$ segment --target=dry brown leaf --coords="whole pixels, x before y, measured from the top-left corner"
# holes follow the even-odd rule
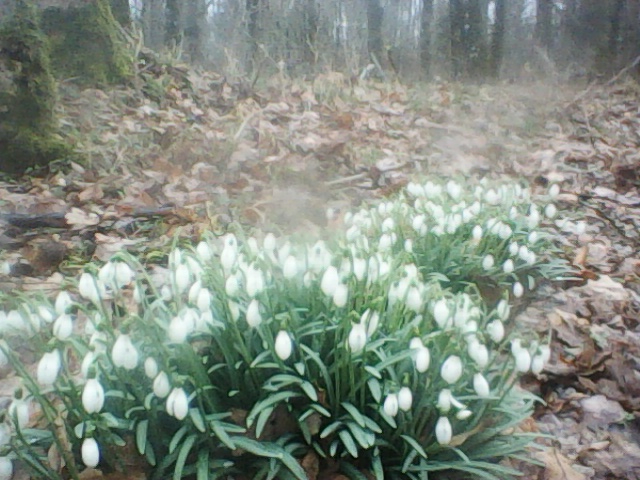
[[[572,462],[559,451],[555,448],[551,448],[534,454],[536,458],[545,464],[545,469],[543,473],[543,480],[587,480],[586,475],[575,470],[572,466]]]

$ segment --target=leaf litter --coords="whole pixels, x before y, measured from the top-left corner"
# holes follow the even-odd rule
[[[466,86],[444,82],[413,87],[397,84],[357,83],[337,72],[324,73],[310,83],[278,77],[266,81],[259,91],[216,75],[179,68],[155,73],[167,86],[161,96],[145,94],[144,87],[80,91],[69,85],[62,86],[59,110],[66,137],[87,160],[84,165],[73,163],[68,171],[0,183],[0,244],[3,248],[0,290],[42,290],[54,295],[67,275],[77,275],[82,264],[93,259],[104,261],[122,248],[143,256],[170,245],[175,234],[193,240],[206,230],[222,234],[232,220],[284,233],[323,235],[340,221],[340,212],[395,193],[416,175],[496,176],[527,179],[542,190],[552,181],[563,186],[559,202],[588,222],[584,233],[559,223],[567,258],[579,269],[575,279],[544,287],[528,305],[522,305],[516,323],[551,337],[552,361],[543,374],[526,378],[522,385],[545,400],[525,429],[545,434],[546,449],[534,454],[543,467],[514,463],[530,479],[640,479],[640,266],[638,233],[640,225],[640,121],[637,84],[622,81],[582,91],[556,85],[512,85]],[[15,376],[1,371],[0,395],[5,403],[15,389]],[[302,459],[310,478],[319,476],[317,457]],[[122,473],[105,474],[91,469],[83,478],[123,479]],[[133,460],[127,478],[144,478],[144,467]],[[64,246],[64,258],[46,262],[60,246]],[[15,478],[29,478],[22,471]]]

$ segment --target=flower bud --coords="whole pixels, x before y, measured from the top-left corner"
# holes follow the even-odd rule
[[[447,417],[442,416],[437,421],[435,430],[437,442],[441,445],[447,445],[451,442],[452,436],[452,427],[450,422]]]
[[[159,398],[165,398],[169,394],[170,388],[170,384],[168,375],[162,370],[155,378],[153,384],[153,391],[155,395]]]
[[[166,410],[169,415],[174,416],[178,420],[183,420],[187,416],[189,409],[189,401],[185,391],[181,388],[174,388],[169,395],[166,402]]]
[[[545,363],[543,357],[539,354],[535,355],[534,355],[531,361],[531,371],[536,375],[540,374],[543,371]]]
[[[364,349],[367,341],[366,328],[362,323],[357,323],[353,325],[348,338],[348,344],[350,349],[353,354],[357,353]]]
[[[53,332],[54,336],[60,340],[65,340],[71,336],[73,329],[73,324],[72,317],[68,314],[61,314],[55,321],[53,325]]]
[[[557,209],[554,204],[551,203],[545,206],[545,215],[548,219],[552,219],[556,216],[557,212]]]
[[[333,302],[336,307],[341,308],[345,306],[347,302],[348,298],[348,293],[349,293],[347,285],[340,283],[336,288],[333,295]]]
[[[291,356],[292,352],[292,343],[290,335],[286,331],[282,330],[278,332],[275,341],[275,350],[277,355],[281,360],[285,361]]]
[[[484,257],[482,262],[482,266],[484,270],[489,270],[493,268],[495,262],[493,256],[489,254]]]
[[[339,282],[339,277],[337,269],[333,266],[329,266],[325,271],[322,277],[321,284],[321,289],[323,293],[327,296],[333,296],[338,286]]]
[[[463,368],[461,359],[457,356],[453,355],[448,357],[442,365],[441,370],[441,377],[449,384],[453,384],[459,380],[462,374]]]
[[[531,356],[528,350],[524,348],[519,348],[514,351],[512,349],[515,360],[516,368],[517,371],[522,373],[526,372],[530,369],[531,365]]]
[[[268,233],[265,237],[263,241],[263,245],[264,249],[268,252],[273,252],[277,246],[276,242],[276,238],[273,233]]]
[[[246,314],[246,320],[250,328],[254,328],[260,325],[262,321],[262,318],[260,312],[260,304],[258,300],[254,298],[250,303],[247,309]]]
[[[495,320],[488,323],[486,327],[487,333],[493,342],[497,343],[501,342],[504,337],[505,333],[504,327],[503,323],[499,320]]]
[[[253,264],[246,271],[245,285],[245,289],[249,297],[253,298],[264,290],[264,275],[261,269],[257,265]]]
[[[520,248],[517,242],[511,242],[508,248],[509,250],[509,254],[512,256],[516,256],[518,253]]]
[[[154,358],[148,356],[145,360],[144,365],[145,375],[150,379],[155,379],[158,374],[159,370],[158,365]]]
[[[286,259],[283,268],[283,275],[286,279],[290,279],[295,278],[298,272],[298,268],[297,261],[295,257],[290,254]]]
[[[81,296],[95,304],[98,304],[101,300],[105,292],[103,284],[99,280],[89,273],[85,272],[80,277],[78,284],[78,291]]]
[[[468,345],[468,351],[469,355],[479,368],[482,369],[487,366],[489,359],[489,352],[486,346],[478,341],[476,337],[473,337],[475,341],[471,341]]]
[[[105,400],[105,393],[102,386],[97,379],[89,379],[85,384],[82,395],[82,403],[85,410],[88,414],[99,413],[103,408]]]
[[[514,263],[512,259],[508,259],[504,262],[503,266],[503,270],[505,274],[509,274],[513,272],[514,270]]]
[[[89,373],[89,370],[95,360],[95,356],[94,352],[90,351],[85,355],[81,364],[81,373],[84,378],[88,378],[87,377]]]
[[[389,394],[385,399],[383,406],[383,409],[386,414],[391,417],[395,417],[397,415],[399,407],[398,396],[395,394]]]
[[[482,398],[486,398],[490,396],[490,387],[485,377],[479,373],[475,373],[473,380],[473,386],[475,391],[478,396]]]
[[[134,369],[138,363],[138,353],[129,336],[130,335],[120,334],[113,345],[111,354],[113,363],[117,367],[122,367],[128,370]]]
[[[414,337],[410,340],[409,347],[411,349],[416,349],[424,347],[424,345],[420,337]]]
[[[178,292],[181,293],[185,292],[191,285],[191,273],[188,266],[184,264],[181,264],[176,267],[175,272],[175,284]]]
[[[240,282],[236,274],[232,274],[226,279],[225,284],[225,293],[230,297],[235,297],[240,290]]]
[[[212,296],[208,288],[202,288],[199,292],[196,301],[196,305],[200,312],[204,312],[209,310],[211,305]]]
[[[56,380],[61,367],[61,361],[62,363],[61,355],[59,350],[55,350],[44,354],[38,365],[37,372],[37,380],[40,385],[45,386],[51,386]]]
[[[122,288],[130,284],[134,277],[134,273],[127,263],[119,261],[116,261],[114,267],[114,277],[113,277],[115,284],[118,288]]]
[[[353,260],[353,272],[355,276],[358,281],[362,281],[366,273],[367,263],[364,259],[355,257]]]
[[[558,196],[560,192],[560,188],[558,184],[552,184],[549,188],[548,193],[551,198],[554,198]]]
[[[473,414],[473,412],[467,409],[463,409],[456,413],[456,418],[459,420],[465,420],[472,416]]]
[[[424,373],[428,368],[430,364],[430,352],[428,348],[424,346],[416,349],[415,360],[415,364],[416,370],[420,373]]]
[[[399,409],[403,411],[408,411],[411,409],[413,398],[411,390],[407,387],[402,387],[399,391],[397,396],[398,404]]]
[[[21,399],[14,399],[9,406],[8,414],[12,421],[14,421],[16,428],[21,429],[25,428],[29,424],[30,414],[30,406],[27,400]]]
[[[82,460],[86,467],[90,468],[94,468],[98,465],[100,458],[100,454],[99,447],[95,439],[91,438],[86,438],[83,442],[81,449]]]
[[[201,261],[205,263],[209,262],[213,256],[213,253],[209,244],[205,241],[200,241],[196,248],[196,253]]]
[[[440,299],[435,303],[434,310],[433,315],[434,313],[434,318],[437,324],[440,328],[444,328],[447,326],[450,315],[450,311],[446,299]]]
[[[69,310],[73,303],[71,297],[68,292],[64,291],[60,291],[57,296],[55,302],[55,310],[58,315],[63,315]]]
[[[515,282],[513,285],[513,295],[517,298],[523,297],[522,296],[524,292],[524,288],[520,282]]]

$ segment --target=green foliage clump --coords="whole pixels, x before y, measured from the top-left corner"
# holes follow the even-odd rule
[[[153,478],[218,478],[239,474],[255,478],[308,478],[300,459],[314,454],[324,467],[336,469],[351,478],[430,478],[444,476],[507,478],[519,473],[499,462],[506,457],[521,458],[534,438],[513,428],[530,415],[536,399],[516,386],[520,374],[540,372],[549,358],[549,347],[509,326],[509,299],[523,295],[539,278],[569,271],[549,256],[549,238],[542,224],[556,217],[555,206],[536,207],[525,187],[481,185],[472,193],[455,184],[410,184],[406,196],[347,216],[344,235],[331,241],[305,245],[267,235],[261,240],[228,233],[221,241],[203,241],[192,249],[174,249],[169,255],[167,268],[146,268],[134,258],[121,252],[97,271],[90,265],[73,287],[59,294],[54,304],[41,300],[20,301],[0,319],[5,335],[31,335],[31,342],[43,355],[34,378],[5,340],[0,349],[22,377],[25,391],[9,410],[11,436],[4,441],[0,462],[19,457],[43,478],[62,478],[47,463],[47,450],[68,440],[73,448],[64,460],[75,479],[81,466],[118,468],[117,446],[132,442],[153,468]],[[36,402],[50,425],[32,430],[18,414],[27,402]],[[490,281],[501,293],[501,300],[487,305],[477,287],[478,281]],[[64,415],[64,434],[60,433],[59,415]]]

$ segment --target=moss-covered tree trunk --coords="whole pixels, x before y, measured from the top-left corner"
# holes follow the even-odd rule
[[[70,151],[56,135],[57,125],[55,114],[56,92],[55,80],[51,72],[47,40],[39,27],[36,9],[24,0],[18,0],[13,17],[0,30],[0,62],[10,74],[8,80],[0,85],[0,171],[8,173],[22,173],[27,169],[36,165],[46,165],[52,161],[63,157]]]
[[[127,79],[131,72],[132,61],[121,39],[118,24],[112,13],[109,0],[73,0],[67,8],[51,7],[42,12],[42,26],[50,41],[52,65],[57,78],[75,78],[77,82],[89,86],[112,83],[120,83]]]

